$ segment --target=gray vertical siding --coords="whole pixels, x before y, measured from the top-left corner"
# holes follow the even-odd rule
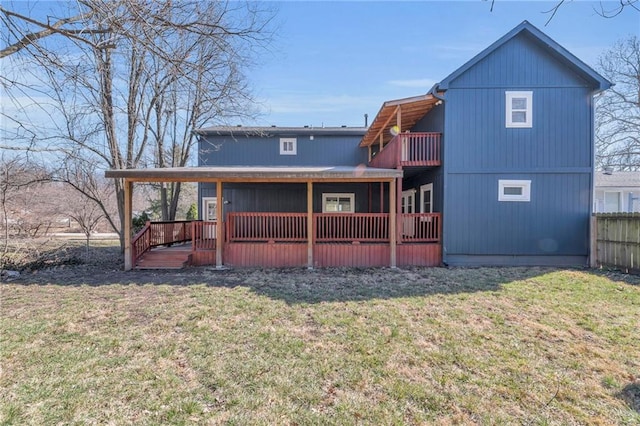
[[[450,264],[562,264],[571,263],[584,264],[589,248],[589,222],[593,157],[591,96],[592,90],[585,81],[528,36],[520,34],[500,47],[450,83],[450,87],[445,96],[445,128],[446,140],[443,165],[443,189],[446,195],[443,210],[443,261]],[[506,90],[531,90],[533,94],[533,128],[505,128],[505,94]],[[531,202],[498,202],[498,182],[501,178],[531,180]]]

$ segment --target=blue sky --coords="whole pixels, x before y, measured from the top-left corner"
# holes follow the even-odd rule
[[[618,39],[631,34],[640,34],[640,12],[629,9],[612,19],[602,18],[593,8],[614,7],[617,2],[574,1],[562,6],[548,26],[544,26],[550,15],[543,13],[551,8],[556,2],[530,1],[496,1],[492,13],[490,1],[419,1],[405,2],[351,1],[316,2],[302,1],[276,2],[278,33],[268,52],[257,59],[260,63],[249,75],[251,84],[265,113],[255,121],[243,125],[314,126],[363,126],[365,112],[371,121],[384,101],[423,94],[457,68],[520,23],[526,19],[589,65],[595,66],[598,56]]]

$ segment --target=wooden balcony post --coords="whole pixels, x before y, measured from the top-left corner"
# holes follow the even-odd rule
[[[307,184],[307,246],[307,269],[313,269],[314,262],[313,257],[314,240],[313,223],[313,185],[312,181],[308,181]]]
[[[124,186],[124,222],[123,226],[124,240],[124,267],[125,271],[131,270],[136,265],[133,265],[131,241],[132,221],[132,202],[133,182],[125,179]]]
[[[223,225],[223,185],[221,180],[216,181],[216,195],[217,199],[216,212],[216,269],[222,269],[223,265]]]
[[[389,192],[389,227],[390,249],[390,268],[396,268],[397,263],[396,258],[396,235],[397,237],[396,228],[396,207],[397,205],[395,201],[397,197],[396,196],[396,186],[392,180],[389,184],[390,191]]]
[[[397,178],[396,183],[397,187],[395,200],[396,206],[396,213],[400,215],[401,218],[402,210],[402,178]],[[397,243],[401,243],[402,240],[401,235],[403,223],[402,224],[402,219],[397,220],[395,231],[396,233]],[[397,169],[402,171],[402,167],[399,166]]]

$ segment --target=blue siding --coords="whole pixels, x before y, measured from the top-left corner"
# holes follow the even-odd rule
[[[223,207],[224,214],[231,212],[294,212],[301,213],[306,212],[307,188],[305,184],[261,183],[225,183],[223,187],[223,198],[226,203]],[[313,198],[313,212],[322,212],[322,193],[355,193],[356,212],[362,213],[371,212],[379,212],[379,185],[363,183],[319,183],[314,185]],[[202,183],[200,187],[201,197],[216,197],[216,183]],[[384,197],[389,197],[387,192]]]
[[[545,168],[591,168],[593,151],[591,145],[591,92],[584,88],[531,88],[533,95],[533,128],[505,128],[505,88],[485,89],[452,89],[447,92],[447,101],[446,162],[447,172],[499,170],[509,170],[518,171]]]
[[[521,88],[534,86],[541,87],[590,87],[587,81],[572,71],[562,62],[555,59],[548,50],[531,36],[525,33],[521,33],[495,50],[481,61],[451,82],[450,88],[508,87]]]
[[[435,106],[421,119],[417,122],[411,130],[413,132],[433,132],[444,133],[444,112],[445,108],[443,104],[439,105],[440,106]]]
[[[508,174],[475,174],[453,174],[448,176],[448,192],[456,196],[447,198],[447,211],[444,231],[447,236],[444,248],[449,255],[486,255],[533,256],[538,255],[587,256],[588,250],[589,210],[590,206],[589,173],[577,174],[570,173]],[[531,202],[510,202],[498,201],[498,179],[531,179]]]
[[[198,165],[203,166],[324,166],[328,165],[341,166],[355,166],[367,163],[368,157],[367,149],[357,147],[362,136],[337,136],[326,135],[314,136],[312,141],[309,135],[301,136],[291,135],[261,137],[239,135],[233,136],[206,136],[200,138]],[[297,137],[297,155],[280,155],[280,137]]]
[[[592,87],[528,35],[520,34],[498,48],[452,81],[445,95],[445,131],[443,189],[445,196],[443,211],[443,261],[452,264],[477,263],[583,263],[589,252],[589,224],[593,159]],[[506,90],[529,90],[533,92],[533,128],[505,128],[505,94]],[[525,179],[531,181],[531,202],[498,202],[498,179]]]

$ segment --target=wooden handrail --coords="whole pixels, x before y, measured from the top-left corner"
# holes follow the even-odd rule
[[[218,221],[194,221],[191,225],[191,229],[192,251],[203,250],[216,250],[217,231]]]
[[[142,255],[153,247],[164,245],[169,245],[177,243],[191,241],[192,238],[191,233],[192,228],[191,221],[169,221],[153,222],[147,221],[144,228],[137,233],[133,238],[131,243],[132,251],[132,264],[135,265]]]
[[[380,168],[395,168],[399,166],[437,166],[441,164],[441,133],[429,132],[417,132],[413,133],[402,133],[395,136],[370,162],[370,166]]]
[[[307,241],[307,213],[290,213],[234,212],[227,215],[227,240],[231,242],[250,241],[297,242],[303,242]]]
[[[150,221],[147,221],[142,229],[132,238],[131,247],[132,265],[136,265],[137,260],[147,251],[151,249],[150,240]]]
[[[315,240],[318,242],[389,242],[389,213],[317,213],[314,214]]]
[[[413,214],[400,214],[401,240],[403,242],[439,242],[441,239],[441,228],[442,224],[441,217],[441,213],[417,213]]]

